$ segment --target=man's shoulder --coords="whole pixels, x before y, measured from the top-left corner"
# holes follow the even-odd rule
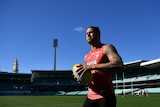
[[[107,48],[114,47],[114,45],[112,44],[104,44],[102,48]]]

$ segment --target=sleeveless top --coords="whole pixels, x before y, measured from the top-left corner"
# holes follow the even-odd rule
[[[112,73],[108,71],[92,70],[91,73],[93,75],[93,79],[88,85],[88,93],[87,97],[92,100],[104,98],[104,97],[113,93],[114,93],[114,88],[112,82]],[[106,55],[103,50],[104,50],[104,46],[103,44],[102,48],[97,48],[96,50],[92,50],[86,54],[85,60],[85,64],[89,65],[96,64],[105,63],[109,62],[109,61]]]

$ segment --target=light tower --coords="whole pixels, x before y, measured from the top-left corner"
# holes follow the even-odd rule
[[[14,60],[13,71],[14,73],[18,73],[19,69],[18,71],[18,59],[16,58],[15,62]]]
[[[53,41],[54,53],[54,71],[56,71],[56,47],[58,47],[58,39],[54,39]]]

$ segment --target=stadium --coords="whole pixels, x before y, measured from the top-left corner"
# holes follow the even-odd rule
[[[51,70],[31,70],[31,74],[20,73],[16,72],[17,73],[9,73],[4,71],[0,71],[0,94],[1,96],[12,95],[61,95],[65,96],[74,95],[86,95],[87,93],[87,86],[82,84],[77,83],[77,81],[73,78],[71,70],[61,70],[57,71]],[[116,96],[117,95],[124,95],[129,94],[133,95],[134,94],[138,95],[141,91],[144,96],[147,89],[147,93],[160,93],[160,59],[156,59],[154,60],[139,60],[126,63],[124,63],[124,68],[122,73],[113,74],[113,82],[115,89]]]

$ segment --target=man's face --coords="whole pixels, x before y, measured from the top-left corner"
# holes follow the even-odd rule
[[[93,28],[88,28],[86,32],[86,41],[90,44],[94,43],[94,42],[96,39],[96,33]]]

